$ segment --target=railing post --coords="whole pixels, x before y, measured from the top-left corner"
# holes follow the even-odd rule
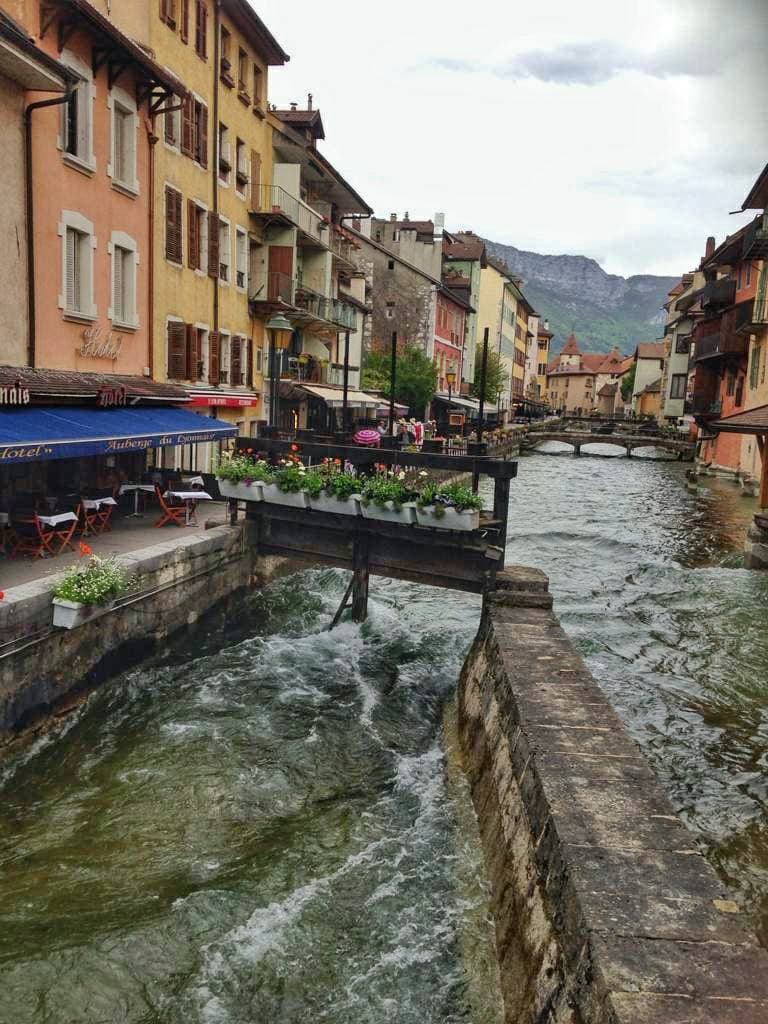
[[[366,621],[368,610],[369,576],[369,548],[367,535],[359,533],[354,537],[353,548],[353,574],[352,597],[352,620],[357,623]]]

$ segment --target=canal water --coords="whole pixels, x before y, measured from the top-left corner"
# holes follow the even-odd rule
[[[500,1016],[481,857],[453,735],[452,699],[459,668],[478,624],[479,599],[374,579],[369,623],[324,631],[344,588],[343,573],[320,571],[290,578],[246,599],[235,612],[163,658],[114,679],[44,737],[0,762],[0,1023],[5,1024],[242,1024],[326,1021],[336,1024],[499,1024]],[[665,462],[536,454],[522,459],[512,498],[509,561],[539,566],[549,573],[559,615],[714,864],[749,908],[763,941],[768,944],[768,629],[768,577],[744,571],[739,553],[752,508],[729,483],[688,492],[681,465]]]

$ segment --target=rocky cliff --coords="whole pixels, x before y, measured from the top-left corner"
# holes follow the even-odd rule
[[[511,270],[523,279],[526,295],[544,318],[548,318],[555,335],[552,351],[559,351],[572,330],[576,335],[583,350],[609,352],[615,344],[628,353],[638,342],[652,340],[661,335],[664,317],[661,307],[677,278],[648,275],[637,275],[627,278],[606,273],[595,260],[584,256],[564,255],[543,255],[518,249],[513,246],[485,240],[489,253],[505,262]]]

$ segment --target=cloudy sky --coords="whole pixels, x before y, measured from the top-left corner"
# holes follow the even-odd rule
[[[326,128],[325,154],[381,215],[407,210],[413,219],[444,210],[448,228],[470,228],[494,240],[543,253],[575,253],[595,257],[608,272],[678,274],[698,263],[707,233],[721,239],[745,221],[745,215],[732,216],[768,159],[768,0],[539,0],[534,4],[515,0],[394,0],[373,4],[358,0],[251,0],[292,60],[287,66],[271,70],[270,99],[281,106],[312,92]]]

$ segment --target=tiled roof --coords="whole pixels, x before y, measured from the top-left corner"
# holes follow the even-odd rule
[[[625,359],[624,355],[615,347],[609,355],[603,357],[603,361],[599,367],[599,372],[604,373],[618,373],[622,364]]]
[[[447,259],[464,260],[485,260],[485,246],[481,239],[473,239],[445,242],[443,246],[443,254]]]
[[[709,428],[716,431],[751,434],[768,434],[768,405],[763,405],[722,419],[709,424]]]
[[[572,333],[569,337],[565,346],[560,353],[566,355],[581,354],[581,351],[578,346],[575,335]]]
[[[664,342],[653,342],[651,343],[640,343],[637,347],[637,357],[640,359],[665,359],[666,347]]]
[[[593,372],[598,372],[605,360],[604,354],[600,353],[583,353],[581,359],[581,365],[583,369],[587,369]]]
[[[128,397],[178,403],[189,401],[185,388],[173,384],[157,382],[145,377],[113,374],[83,373],[66,370],[43,369],[2,365],[0,369],[0,387],[11,387],[18,383],[37,396],[69,398],[94,398],[101,389],[109,387],[125,387]]]
[[[597,393],[599,397],[611,397],[615,395],[618,389],[618,384],[615,382],[611,383],[606,383]]]
[[[661,391],[661,377],[655,381],[649,384],[643,389],[643,393],[656,393]]]
[[[635,360],[633,356],[629,356],[624,359],[621,364],[618,370],[622,375],[626,373],[631,369],[634,364]]]
[[[434,235],[435,227],[433,221],[429,220],[420,221],[410,220],[402,220],[394,222],[397,228],[401,230],[415,231],[418,233]]]
[[[547,328],[542,325],[539,325],[538,332],[538,337],[545,337],[550,338],[554,336],[552,332]]]
[[[272,112],[283,122],[290,125],[295,128],[309,128],[314,129],[313,134],[315,138],[324,139],[325,137],[321,118],[320,111],[316,109],[312,110],[290,109],[286,110],[276,109]]]

